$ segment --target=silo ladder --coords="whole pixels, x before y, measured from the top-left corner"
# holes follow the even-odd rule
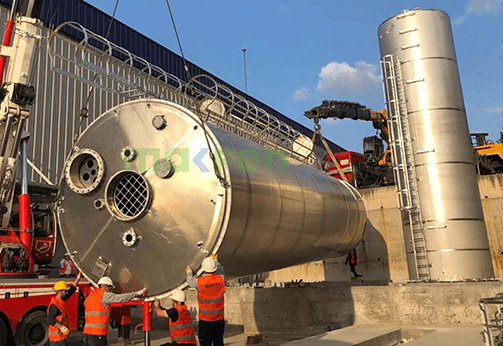
[[[393,161],[393,170],[400,210],[405,213],[406,223],[410,228],[410,244],[414,254],[416,277],[418,281],[430,281],[430,274],[428,257],[422,217],[412,150],[412,145],[407,114],[405,96],[402,87],[400,62],[391,55],[385,55],[381,61],[381,65],[388,117],[388,123],[391,149]]]

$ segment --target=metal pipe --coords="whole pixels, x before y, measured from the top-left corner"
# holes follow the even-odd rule
[[[145,334],[144,335],[145,346],[150,346],[151,342],[151,337],[150,333],[152,329],[152,321],[151,302],[149,301],[144,301],[142,305],[143,319],[143,330]]]
[[[246,48],[244,48],[242,49],[243,55],[244,73],[244,79],[245,93],[247,93],[247,76],[246,59]]]
[[[20,119],[17,126],[14,140],[10,155],[9,157],[14,158],[18,156],[23,133],[23,129],[26,118],[20,118]]]
[[[22,177],[21,194],[28,194],[28,160],[27,147],[29,138],[29,134],[25,133],[23,136],[21,144],[21,159],[22,173]]]
[[[19,198],[19,217],[20,233],[19,237],[24,249],[25,249],[29,264],[28,273],[33,273],[34,267],[34,261],[32,255],[32,248],[33,236],[30,201],[28,193],[27,152],[27,143],[30,136],[23,136],[21,152],[22,154],[21,162],[22,166],[22,192]]]

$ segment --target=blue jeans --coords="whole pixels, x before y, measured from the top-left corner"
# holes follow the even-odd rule
[[[222,320],[212,322],[199,320],[199,328],[198,332],[199,340],[201,346],[224,346],[223,338],[224,334],[225,326],[225,319],[220,319]]]

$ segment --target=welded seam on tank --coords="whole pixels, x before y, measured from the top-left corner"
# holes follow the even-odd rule
[[[349,195],[346,193],[342,193],[343,188],[339,185],[338,187],[343,196],[346,203],[347,216],[346,223],[346,227],[344,227],[344,235],[341,242],[341,246],[348,243],[346,243],[346,238],[350,237],[349,231],[348,233],[349,226],[351,222],[351,207],[349,197],[350,195],[351,196],[355,197],[355,201],[357,201],[356,195],[351,190],[353,188],[350,184],[345,182],[346,181],[341,181],[341,182],[346,190],[349,190]],[[354,240],[354,234],[351,238]],[[335,236],[334,234],[334,238],[335,240]]]
[[[227,229],[228,224],[230,217],[230,213],[232,201],[232,185],[230,172],[228,172],[228,168],[224,168],[225,165],[222,164],[222,170],[221,174],[228,185],[224,190],[224,198],[223,205],[222,209],[219,214],[220,216],[220,223],[219,221],[217,236],[214,243],[213,248],[218,250],[223,242]],[[218,143],[218,148],[222,149],[221,143],[218,138],[214,133],[215,129],[222,130],[219,126],[214,127],[210,124],[206,124],[209,129],[208,133],[210,145],[213,145],[213,150],[216,151],[216,155],[220,157],[221,162],[225,162],[225,157],[224,153],[218,153],[217,146]],[[220,155],[224,155],[223,159]]]
[[[472,162],[466,161],[434,161],[436,162],[424,163],[420,164],[416,164],[414,165],[415,167],[428,166],[434,165],[449,164],[463,164],[473,166],[477,165],[476,164]]]
[[[429,111],[446,110],[458,111],[461,112],[466,113],[465,110],[465,109],[454,108],[446,107],[439,107],[435,108],[429,108],[416,110],[407,112],[407,115]]]
[[[246,220],[244,223],[244,228],[241,236],[230,256],[231,260],[240,248],[243,241],[246,237],[247,231],[249,224],[250,216],[251,196],[250,190],[251,192],[250,180],[247,178],[246,183],[248,193],[247,194],[247,202],[248,212],[246,215]],[[221,132],[227,141],[228,145],[232,146],[235,153],[238,152],[238,148],[234,143],[229,137],[230,132],[226,131],[224,128]],[[232,214],[232,203],[230,208],[229,213]],[[228,176],[233,176],[230,172]],[[238,161],[238,156],[236,156],[236,160]],[[225,226],[227,227],[230,225],[228,224]],[[245,176],[249,179],[248,175]],[[232,202],[232,196],[231,198],[231,204]],[[229,221],[230,223],[230,216]],[[222,242],[223,244],[223,239]]]
[[[447,219],[435,220],[426,220],[423,222],[437,222],[454,221],[484,221],[484,219],[482,218],[445,218]]]
[[[321,205],[323,206],[322,213],[321,215],[328,215],[329,211],[330,210],[325,210],[326,204],[326,198],[325,193],[326,189],[322,189],[325,185],[321,186],[317,183],[320,183],[322,179],[319,180],[314,178],[314,176],[310,175],[313,180],[315,184],[322,199],[322,201]],[[312,244],[316,247],[318,244],[324,233],[325,233],[323,228],[324,224],[323,220],[325,219],[321,218],[322,222],[320,224],[320,232],[317,237],[316,243]],[[335,197],[338,195],[334,193],[333,186],[337,185],[338,187],[338,182],[334,180],[334,184],[329,184],[327,180],[325,184],[331,186],[329,187],[331,194],[330,198],[331,197]],[[341,245],[343,244],[339,244],[339,248],[333,251],[338,251]],[[331,177],[329,177],[329,179],[334,179]]]
[[[453,62],[457,64],[457,61],[454,59],[446,57],[421,57],[423,58],[415,59],[405,60],[401,61],[403,66],[403,64],[411,63],[419,61],[432,60],[447,60]]]
[[[296,171],[292,169],[297,180],[298,184],[303,196],[303,216],[302,223],[296,238],[293,243],[293,247],[292,245],[290,249],[284,256],[283,261],[285,261],[290,257],[290,253],[292,253],[300,238],[303,232],[305,224],[305,220],[307,212],[307,207],[305,191],[300,179]],[[283,198],[282,192],[283,194],[283,191],[280,186],[281,196]],[[280,174],[276,172],[276,177]],[[281,216],[280,218],[280,225],[281,223]],[[282,205],[282,199],[281,197],[281,203]],[[281,210],[283,209],[282,207]]]
[[[440,249],[434,250],[430,249],[426,251],[429,253],[444,252],[452,252],[477,251],[489,251],[489,248],[453,248],[451,249]],[[414,253],[412,252],[406,252],[409,253]]]
[[[81,262],[84,261],[84,260],[94,247],[99,240],[99,239],[108,228],[108,227],[113,220],[114,220],[115,216],[111,216],[105,225],[100,231],[93,241],[90,246],[84,254],[80,259]]]

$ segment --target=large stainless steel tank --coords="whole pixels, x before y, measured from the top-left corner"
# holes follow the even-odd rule
[[[391,55],[398,63],[401,74],[399,81],[399,94],[408,124],[407,142],[411,145],[418,194],[431,276],[431,280],[443,281],[488,278],[493,276],[493,271],[474,164],[474,158],[469,134],[449,17],[446,13],[439,10],[421,10],[417,9],[399,14],[383,22],[378,29],[381,58]],[[414,265],[411,234],[406,232],[409,269],[412,279],[417,279],[411,269]]]
[[[94,283],[103,275],[110,275],[121,291],[135,290],[147,285],[151,295],[161,295],[183,284],[187,264],[198,271],[203,258],[211,253],[217,253],[229,276],[234,277],[267,271],[315,260],[343,255],[353,248],[362,238],[366,214],[363,200],[354,188],[321,172],[209,123],[202,125],[199,117],[187,109],[167,101],[153,100],[139,100],[120,105],[103,114],[88,127],[76,144],[76,150],[67,162],[65,176],[60,185],[59,218],[65,245],[78,265]],[[208,147],[217,159],[212,162]]]

